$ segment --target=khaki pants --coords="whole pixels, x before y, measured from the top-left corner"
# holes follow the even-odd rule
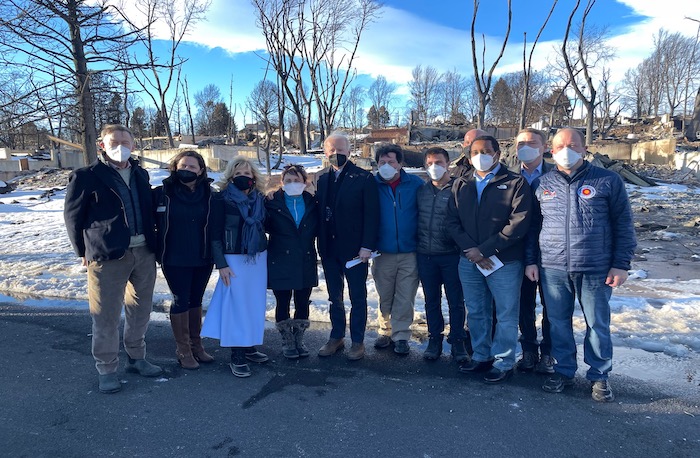
[[[416,253],[407,253],[389,254],[383,253],[373,260],[372,272],[379,298],[379,311],[378,318],[380,335],[390,335],[393,341],[404,340],[409,340],[411,336],[410,326],[413,322],[414,312],[414,305],[419,281],[416,257]]]
[[[124,304],[125,320],[123,336],[125,350],[132,359],[145,359],[146,346],[144,340],[150,317],[156,272],[154,255],[146,246],[129,248],[122,259],[105,261],[90,261],[88,267],[88,295],[90,311],[92,318],[92,351],[98,373],[102,375],[116,372],[119,362],[118,358],[119,346],[119,327],[122,308]]]

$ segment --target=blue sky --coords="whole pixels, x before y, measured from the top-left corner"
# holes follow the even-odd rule
[[[370,26],[363,37],[356,61],[358,76],[355,84],[367,87],[378,74],[399,85],[398,94],[407,94],[405,83],[410,79],[411,70],[418,64],[433,66],[442,72],[454,69],[466,75],[472,74],[469,30],[474,2],[467,0],[385,0],[381,17]],[[234,85],[234,103],[243,104],[255,84],[264,77],[265,64],[259,55],[264,54],[264,40],[253,19],[253,11],[249,0],[213,0],[206,20],[198,23],[180,49],[180,54],[188,59],[182,72],[187,75],[192,95],[208,84],[218,85],[227,104],[231,77]],[[661,27],[695,37],[698,23],[683,19],[688,16],[700,19],[700,2],[695,0],[598,0],[589,19],[590,24],[609,27],[611,45],[617,49],[616,58],[610,64],[613,70],[613,79],[620,80],[627,69],[635,66],[651,53],[654,35]],[[509,43],[497,73],[519,71],[522,67],[523,32],[527,32],[529,43],[534,39],[551,6],[551,0],[513,0],[513,22]],[[505,0],[482,0],[476,24],[477,33],[485,35],[487,50],[486,62],[489,67],[502,41],[507,20]],[[560,0],[536,50],[533,65],[536,70],[544,68],[555,47],[560,45],[567,19],[573,5],[573,0]]]

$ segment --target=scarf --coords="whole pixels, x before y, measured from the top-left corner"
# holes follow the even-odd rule
[[[246,262],[254,262],[256,256],[259,250],[261,240],[260,238],[263,233],[263,223],[265,216],[264,198],[260,192],[254,189],[247,195],[233,185],[227,185],[222,192],[224,200],[235,205],[238,209],[244,222],[241,234],[241,251],[247,255]]]

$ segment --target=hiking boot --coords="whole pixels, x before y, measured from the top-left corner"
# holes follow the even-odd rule
[[[344,349],[344,339],[340,338],[341,339],[336,339],[330,338],[328,342],[321,347],[318,352],[318,356],[323,357],[330,356],[334,354],[338,351]]]
[[[430,337],[427,347],[423,354],[424,359],[429,360],[436,360],[442,355],[442,349],[443,337],[442,335],[438,337]]]
[[[292,322],[295,345],[300,358],[308,357],[310,353],[308,349],[303,342],[303,338],[305,331],[310,327],[310,321],[307,319],[293,319]]]
[[[239,347],[232,348],[230,368],[234,376],[241,378],[251,377],[251,371],[246,359],[246,349]]]
[[[524,372],[529,372],[533,370],[538,362],[537,354],[533,352],[528,351],[524,351],[521,359],[517,362],[516,366],[519,371]]]
[[[245,358],[252,362],[259,363],[263,363],[268,361],[269,359],[267,355],[257,350],[256,346],[245,347]]]
[[[546,379],[542,387],[543,390],[550,393],[560,393],[564,390],[566,386],[572,386],[574,383],[574,378],[569,378],[557,373],[556,373]]]
[[[390,337],[391,336],[381,335],[375,340],[374,345],[375,348],[380,349],[386,348],[390,346],[392,342],[392,341]]]
[[[536,373],[549,374],[554,374],[554,367],[555,361],[553,357],[549,355],[542,355],[538,363],[535,368]]]
[[[615,399],[614,395],[607,380],[600,380],[592,383],[592,400],[599,402],[610,402]]]
[[[468,351],[466,344],[467,343],[466,339],[457,338],[453,339],[451,338],[447,340],[451,345],[451,354],[453,359],[458,363],[462,363],[468,361],[470,357]]]
[[[404,356],[409,354],[410,349],[409,348],[408,341],[406,340],[399,340],[395,342],[394,351],[394,353]]]
[[[163,369],[160,367],[152,364],[144,359],[133,360],[130,356],[125,369],[127,373],[128,372],[137,373],[142,376],[147,377],[154,377],[159,376],[163,374]]]
[[[109,374],[102,374],[98,376],[98,388],[101,393],[109,394],[119,392],[121,389],[121,384],[118,378],[116,373],[111,373]]]
[[[347,355],[348,360],[353,361],[359,360],[363,358],[365,353],[365,345],[361,342],[353,342],[349,351]]]
[[[282,352],[283,350],[283,356],[288,359],[298,359],[300,355],[296,345],[295,337],[293,332],[292,321],[290,318],[276,323],[276,326],[280,333],[283,339]]]

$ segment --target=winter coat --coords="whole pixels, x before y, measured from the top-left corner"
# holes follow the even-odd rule
[[[174,247],[167,245],[168,235],[172,233],[183,229],[172,223],[172,206],[180,204],[180,200],[174,197],[176,186],[185,186],[177,182],[175,178],[171,176],[163,180],[163,184],[153,189],[153,207],[155,211],[155,217],[157,241],[156,256],[157,261],[162,264],[166,254],[172,254],[172,250],[180,250],[183,259],[189,255],[187,246]],[[202,188],[203,192],[202,198],[199,204],[205,208],[205,219],[196,239],[191,241],[192,244],[197,244],[199,248],[198,252],[201,253],[201,259],[193,260],[192,266],[196,266],[211,263],[212,203],[212,190],[209,183],[213,180],[198,182],[197,186]],[[177,265],[187,265],[181,263]]]
[[[484,257],[495,255],[503,262],[524,261],[524,238],[529,229],[532,192],[527,182],[523,177],[508,170],[502,163],[497,173],[484,188],[480,204],[477,200],[477,190],[473,174],[457,179],[452,187],[452,197],[448,204],[448,215],[446,219],[447,230],[462,251],[476,246]]]
[[[342,181],[337,189],[334,202],[328,202],[329,179],[335,179],[333,170],[328,170],[318,178],[316,195],[319,212],[319,228],[318,243],[319,253],[322,258],[330,255],[329,248],[330,243],[334,243],[335,251],[334,255],[343,261],[348,261],[357,256],[361,248],[372,250],[377,249],[377,238],[379,222],[379,206],[376,180],[372,174],[358,167],[351,162],[347,162],[344,168]],[[327,221],[327,206],[333,213],[333,220]],[[337,240],[330,240],[333,236]]]
[[[632,213],[623,181],[618,174],[592,165],[585,160],[582,166],[570,177],[556,169],[542,176],[535,194],[539,202],[543,219],[539,236],[539,245],[542,267],[575,272],[606,272],[611,268],[629,270],[636,244]]]
[[[235,204],[224,199],[221,192],[213,193],[212,206],[212,213],[211,252],[214,263],[218,270],[229,266],[225,259],[225,254],[247,254],[242,252],[241,243],[241,235],[244,222],[240,212]],[[259,238],[260,242],[256,252],[264,251],[267,247],[267,240],[264,231],[262,227]]]
[[[117,189],[117,180],[123,180],[118,172],[103,162],[98,160],[87,166],[76,170],[70,174],[66,194],[64,208],[64,218],[69,238],[77,256],[83,257],[88,261],[102,261],[119,259],[123,257],[129,247],[131,234],[125,210],[125,205]],[[149,249],[155,252],[156,242],[153,219],[151,189],[148,172],[139,166],[139,162],[130,158],[132,173],[138,192],[144,236]]]
[[[303,193],[305,211],[298,228],[285,202],[284,191],[278,190],[273,195],[272,199],[266,199],[265,204],[268,216],[264,225],[269,235],[268,254],[268,288],[274,290],[296,290],[318,286],[317,255],[315,247],[318,225],[318,208],[313,196],[307,192]]]
[[[378,186],[380,214],[379,230],[377,244],[378,251],[385,253],[408,253],[416,251],[417,239],[417,221],[418,217],[417,196],[418,189],[424,184],[423,180],[400,169],[400,181],[395,190],[379,176],[375,176]]]
[[[442,255],[459,253],[459,248],[448,232],[445,223],[449,201],[452,195],[452,187],[456,178],[452,178],[442,188],[438,189],[429,181],[420,187],[417,194],[418,214],[418,236],[417,253],[429,255]]]

